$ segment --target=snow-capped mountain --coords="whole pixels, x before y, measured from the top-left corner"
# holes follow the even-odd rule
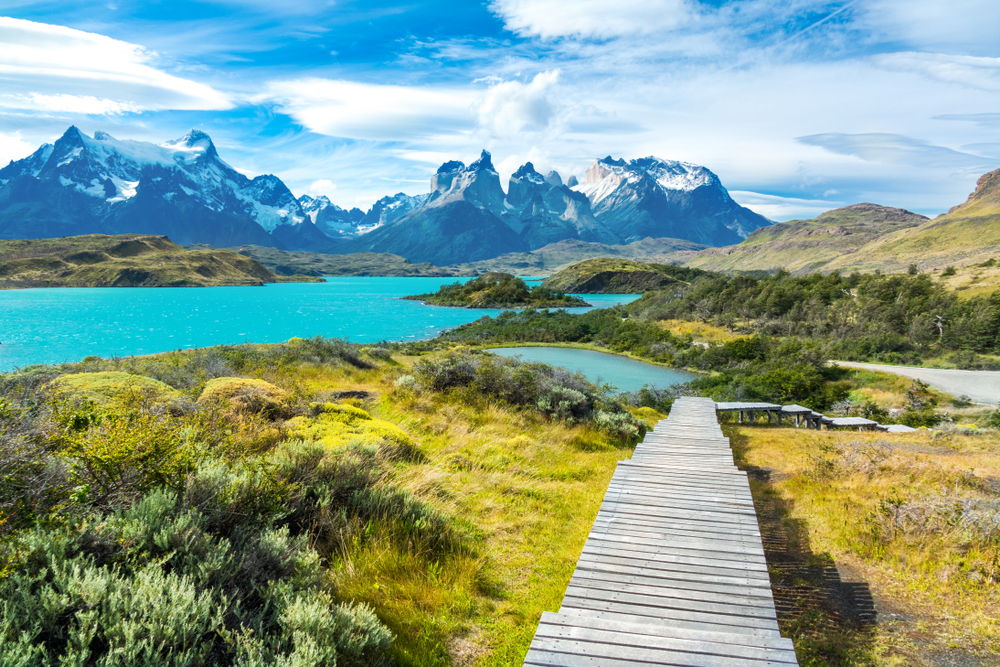
[[[411,199],[402,195],[382,200],[364,220],[380,226],[342,246],[337,252],[371,251],[396,253],[416,262],[430,262],[440,265],[489,259],[506,252],[530,250],[567,239],[616,244],[648,238],[680,238],[710,245],[734,244],[770,221],[734,203],[715,175],[704,167],[649,157],[628,162],[605,157],[589,169],[583,182],[565,186],[558,172],[539,173],[529,161],[511,176],[506,194],[487,150],[468,167],[460,161],[445,162],[431,178],[429,196]],[[405,213],[392,217],[385,215],[382,208],[402,201]]]
[[[586,195],[576,192],[563,184],[558,172],[551,171],[544,176],[536,171],[532,163],[528,162],[517,170],[510,178],[505,204],[507,209],[503,217],[506,223],[520,235],[532,250],[563,240],[570,239],[614,244],[621,242],[617,236],[593,217],[590,203]]]
[[[650,157],[626,161],[608,156],[595,162],[587,171],[583,182],[572,188],[588,197],[596,218],[627,243],[645,238],[677,238],[715,246],[739,243],[755,229],[769,225],[771,221],[734,202],[715,174],[702,166]]]
[[[334,204],[325,195],[314,198],[308,195],[303,195],[298,201],[303,210],[320,230],[329,237],[336,239],[347,239],[352,238],[364,232],[362,222],[365,216],[364,212],[357,208],[346,210]]]
[[[366,222],[378,209],[381,226],[345,245],[339,252],[385,252],[399,254],[414,262],[430,262],[440,265],[491,258],[507,252],[527,250],[526,242],[499,217],[506,211],[504,193],[488,152],[483,150],[481,158],[467,167],[458,160],[444,163],[431,178],[431,192],[424,197],[384,200],[381,209],[378,203],[366,217]],[[401,208],[407,209],[399,215],[391,215]]]
[[[401,193],[378,200],[367,213],[356,208],[345,210],[324,197],[295,197],[277,175],[246,176],[223,161],[208,134],[195,130],[174,141],[159,144],[117,139],[102,131],[90,138],[73,126],[53,144],[45,144],[33,154],[0,170],[0,238],[39,238],[92,233],[150,233],[166,235],[179,244],[205,243],[221,247],[250,244],[329,253],[369,251],[397,253],[412,261],[443,265],[488,259],[509,252],[527,251],[568,239],[615,244],[647,238],[679,238],[714,246],[735,243],[770,221],[734,203],[716,175],[704,167],[650,157],[629,161],[607,158],[596,161],[580,184],[571,176],[565,182],[555,170],[541,175],[529,161],[511,176],[506,193],[487,150],[469,166],[459,161],[447,161],[431,176],[429,193],[413,196]]]
[[[103,131],[89,137],[73,126],[53,145],[44,145],[33,154],[0,170],[0,238],[38,238],[69,234],[138,232],[165,234],[178,243],[209,243],[215,245],[257,244],[302,249],[330,249],[334,243],[321,233],[283,182],[273,174],[249,179],[222,160],[208,134],[194,130],[178,140],[161,144],[116,139]]]

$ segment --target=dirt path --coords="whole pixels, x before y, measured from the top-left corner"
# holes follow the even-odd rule
[[[873,370],[921,380],[936,389],[957,397],[963,395],[978,403],[1000,404],[1000,371],[977,371],[946,369],[938,369],[840,361],[833,361],[829,363],[845,367]]]

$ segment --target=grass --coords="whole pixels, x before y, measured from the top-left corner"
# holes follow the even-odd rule
[[[721,327],[705,323],[684,320],[671,319],[658,321],[657,325],[681,338],[689,336],[694,343],[719,344],[727,342],[739,336]]]
[[[0,288],[53,287],[87,287],[259,285],[278,282],[314,282],[320,279],[304,276],[276,276],[253,259],[231,251],[211,248],[186,250],[163,236],[134,234],[116,235],[93,234],[65,238],[18,240],[0,240]]]
[[[442,562],[371,545],[356,551],[348,548],[331,574],[340,591],[372,605],[399,637],[397,647],[404,663],[416,665],[457,664],[520,665],[542,610],[557,610],[617,462],[630,455],[632,449],[616,447],[602,434],[584,427],[545,421],[531,413],[517,412],[496,404],[467,405],[447,395],[396,390],[386,383],[376,389],[382,395],[375,406],[368,406],[373,416],[402,426],[419,442],[423,463],[398,467],[392,481],[445,513],[469,523],[478,537],[477,553]]]
[[[783,634],[793,637],[801,665],[892,665],[937,664],[934,655],[969,660],[960,664],[993,664],[1000,654],[1000,622],[988,610],[1000,608],[1000,485],[1000,437],[996,433],[974,436],[953,433],[882,434],[726,426],[739,465],[748,471],[762,529]]]
[[[4,411],[16,404],[0,402],[0,437],[27,435],[61,444],[56,454],[74,463],[62,491],[72,503],[91,503],[103,514],[152,496],[163,483],[184,489],[184,476],[211,475],[223,468],[242,471],[254,492],[226,491],[219,498],[260,508],[307,541],[323,568],[322,590],[335,604],[367,603],[395,636],[392,653],[399,665],[518,665],[522,661],[542,610],[557,610],[617,462],[631,455],[631,449],[589,424],[547,418],[531,406],[517,408],[487,400],[468,391],[435,392],[395,382],[434,356],[384,358],[335,341],[324,344],[317,339],[272,346],[242,345],[107,361],[91,358],[79,364],[28,369],[24,377],[48,383],[57,373],[122,372],[166,382],[180,394],[167,407],[125,394],[128,410],[119,417],[82,406],[55,404],[52,424],[35,421],[36,431]],[[309,450],[294,438],[317,436],[318,447],[334,456],[321,464],[296,463],[299,477],[281,478],[273,488],[262,485],[275,452]],[[299,489],[355,488],[323,511],[313,508]],[[228,406],[194,399],[220,386],[236,389],[227,393]],[[358,432],[364,450],[343,458],[335,454],[355,445],[341,443],[346,432]],[[36,499],[35,516],[63,522],[57,506],[48,514],[43,499]],[[652,425],[661,415],[645,407],[634,412]],[[309,470],[334,480],[321,487]],[[239,504],[231,516],[252,516]],[[290,503],[286,511],[266,503]],[[84,410],[63,416],[58,410]]]

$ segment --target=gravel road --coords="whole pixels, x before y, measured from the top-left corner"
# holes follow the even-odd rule
[[[979,371],[925,368],[838,361],[829,362],[844,367],[874,370],[921,380],[936,389],[955,396],[965,395],[975,402],[979,403],[1000,404],[1000,371]]]

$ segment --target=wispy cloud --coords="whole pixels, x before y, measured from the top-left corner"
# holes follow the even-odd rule
[[[902,135],[882,133],[854,134],[827,133],[800,137],[796,139],[802,144],[821,147],[836,154],[853,156],[872,162],[904,164],[918,164],[931,167],[959,169],[976,168],[985,168],[993,161],[979,156],[961,152]]]
[[[151,109],[183,109],[224,110],[233,107],[225,95],[201,83],[171,75],[154,66],[155,55],[139,46],[100,35],[63,27],[4,17],[0,17],[0,107],[45,110],[60,112],[75,108],[82,113],[118,113]]]
[[[829,210],[845,205],[843,201],[809,199],[793,198],[747,191],[734,190],[729,193],[738,203],[760,214],[773,220],[786,220],[794,218],[811,218]]]
[[[686,0],[618,0],[612,3],[605,0],[577,0],[570,6],[561,0],[495,0],[490,7],[504,20],[508,29],[521,35],[545,38],[568,37],[583,37],[606,38],[640,34],[650,34],[680,27],[692,19],[694,13]]]
[[[1000,91],[1000,58],[961,56],[937,53],[901,52],[874,56],[873,61],[878,66],[897,71],[917,73],[942,82],[958,84],[989,91]]]
[[[267,85],[267,94],[257,97],[258,101],[277,104],[281,110],[312,131],[331,136],[382,141],[410,141],[469,131],[476,94],[472,88],[428,87],[385,85],[316,78],[273,81]]]

